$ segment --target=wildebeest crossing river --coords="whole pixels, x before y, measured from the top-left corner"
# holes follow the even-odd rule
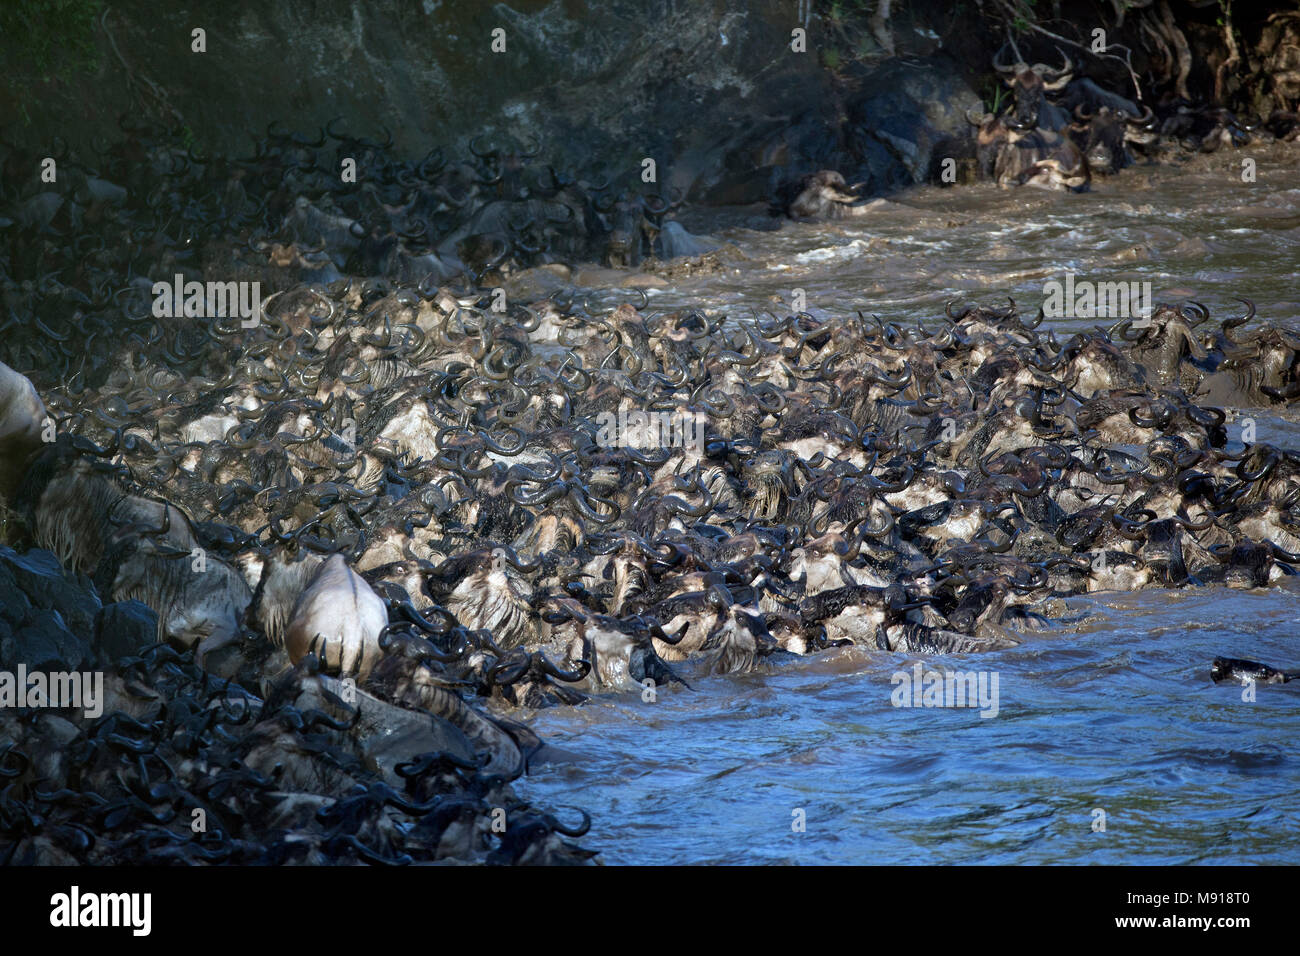
[[[1300,610],[1293,577],[1265,591],[1209,587],[1094,594],[1070,599],[1061,623],[1012,649],[937,659],[858,648],[834,649],[771,674],[709,677],[650,703],[628,694],[610,706],[548,709],[533,720],[538,732],[579,755],[571,762],[537,767],[522,789],[539,802],[580,804],[592,811],[604,860],[622,863],[1296,863],[1300,841],[1290,823],[1300,809],[1300,765],[1292,745],[1300,703],[1293,687],[1267,687],[1246,703],[1239,685],[1210,683],[1210,661],[1220,653],[1294,665]],[[1238,156],[1197,157],[1182,168],[1136,168],[1077,197],[990,188],[916,190],[883,204],[873,215],[834,225],[787,225],[776,234],[733,227],[730,271],[678,280],[650,298],[663,309],[705,300],[725,309],[776,307],[801,287],[814,314],[848,315],[859,308],[902,326],[921,318],[930,325],[954,296],[990,304],[1009,294],[1030,313],[1044,300],[1044,285],[1074,272],[1081,281],[1151,281],[1157,300],[1196,298],[1225,315],[1244,294],[1276,325],[1300,328],[1300,186],[1293,157],[1280,152],[1261,156],[1257,183],[1242,184]],[[927,668],[997,672],[1000,701],[997,718],[983,719],[977,709],[894,707],[892,679],[921,660]],[[1291,412],[1250,412],[1261,440],[1296,448],[1300,433]],[[1066,330],[1113,324],[1113,319],[1048,319]],[[1239,428],[1229,428],[1229,448],[1241,448]]]
[[[665,216],[667,201],[591,196],[551,175],[550,200],[523,199],[517,168],[480,157],[481,207],[446,202],[457,182],[437,159],[389,166],[381,181],[429,201],[396,206],[320,185],[309,142],[267,131],[297,198],[203,162],[168,158],[176,194],[211,176],[223,186],[201,193],[225,217],[271,237],[204,246],[205,270],[267,281],[259,317],[209,315],[201,291],[162,311],[149,278],[53,287],[26,322],[9,321],[8,366],[0,367],[0,483],[29,556],[2,550],[6,659],[111,663],[102,715],[82,722],[0,711],[9,855],[24,862],[120,862],[163,853],[186,862],[564,862],[603,852],[607,861],[1292,861],[1283,821],[1295,811],[1297,769],[1285,742],[1296,708],[1293,685],[1208,679],[1219,655],[1293,668],[1293,573],[1300,557],[1300,442],[1289,417],[1300,386],[1293,267],[1300,229],[1293,159],[1284,145],[1255,150],[1252,180],[1219,154],[1132,170],[1080,196],[972,187],[908,192],[862,206],[850,221],[772,229],[764,210],[682,211],[704,248]],[[546,243],[585,240],[575,221],[588,204],[614,212],[607,261],[636,260],[639,230],[661,231],[690,254],[630,271],[540,261]],[[226,825],[201,840],[185,831],[176,800],[210,801]],[[188,249],[167,235],[146,247],[174,276]],[[429,226],[472,214],[464,239],[430,247]],[[110,610],[69,575],[90,576]]]

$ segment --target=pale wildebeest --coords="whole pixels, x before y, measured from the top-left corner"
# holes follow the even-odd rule
[[[26,470],[28,461],[41,446],[42,427],[46,419],[46,409],[31,382],[26,377],[0,362],[0,498],[12,502],[14,493]]]
[[[112,457],[117,445],[103,450],[67,434],[48,444],[40,441],[45,409],[28,379],[0,364],[0,443],[3,489],[31,531],[37,545],[52,550],[67,568],[92,574],[113,600],[139,599],[158,613],[158,636],[194,649],[198,664],[215,649],[236,642],[244,632],[244,617],[255,595],[237,570],[201,548],[192,520],[177,506],[125,491],[95,458]],[[314,652],[329,670],[365,678],[381,654],[378,638],[388,619],[385,604],[339,555],[306,557],[292,562],[253,555],[259,599],[257,613],[270,640],[285,646],[294,663]]]
[[[99,588],[116,601],[136,599],[151,607],[158,614],[158,638],[194,648],[197,663],[214,649],[236,641],[242,633],[241,621],[252,595],[237,571],[201,548],[191,520],[176,506],[128,492],[102,471],[94,450],[85,455],[66,434],[31,457],[13,499],[15,510],[22,516],[37,545],[52,551],[66,568],[91,574]],[[99,450],[105,457],[113,450]]]
[[[237,571],[219,560],[208,557],[196,558],[191,551],[170,548],[144,536],[132,554],[120,567],[114,579],[112,594],[115,601],[138,599],[158,612],[158,637],[193,649],[196,664],[203,666],[206,657],[217,649],[238,642],[243,634],[242,619],[253,594]]]
[[[799,193],[789,204],[786,211],[790,218],[798,220],[833,219],[862,216],[871,208],[861,203],[858,191],[862,184],[847,185],[843,175],[834,170],[822,170],[802,179]]]
[[[265,635],[276,645],[285,648],[294,664],[314,653],[327,671],[364,680],[382,656],[379,638],[388,621],[386,604],[338,553],[326,556],[308,554],[289,561],[279,556],[267,561],[252,556],[244,561],[244,574],[257,583],[253,616]]]
[[[91,574],[97,585],[115,601],[138,599],[158,614],[158,637],[194,649],[198,664],[214,649],[237,641],[242,632],[241,620],[253,595],[237,571],[201,548],[191,519],[174,505],[127,492],[79,451],[65,435],[34,458],[16,495],[15,507],[24,518],[38,546],[52,550],[66,568]]]

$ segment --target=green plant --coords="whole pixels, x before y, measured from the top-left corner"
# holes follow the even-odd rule
[[[999,114],[1002,108],[1010,96],[1010,91],[999,81],[985,83],[986,94],[982,98],[985,104],[990,104],[986,110],[995,116]]]
[[[7,75],[12,83],[15,73],[35,74],[44,80],[55,78],[65,80],[78,72],[90,72],[98,65],[98,49],[95,42],[95,24],[103,8],[103,0],[5,0],[0,6],[0,49],[3,49]]]

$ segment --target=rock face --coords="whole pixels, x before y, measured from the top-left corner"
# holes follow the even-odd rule
[[[0,668],[10,668],[22,662],[31,670],[65,671],[107,666],[157,642],[157,614],[141,602],[132,600],[103,605],[89,577],[65,570],[51,552],[36,548],[21,554],[0,545]]]
[[[706,194],[713,202],[757,203],[780,191],[781,186],[822,169],[839,170],[849,183],[861,183],[863,196],[886,193],[934,178],[942,157],[958,158],[971,151],[966,109],[981,111],[981,101],[962,76],[958,63],[942,53],[908,60],[890,59],[871,69],[855,64],[846,69],[828,100],[805,102],[789,122],[756,126],[740,136]]]
[[[90,654],[87,644],[74,636],[57,611],[50,609],[32,608],[17,629],[0,639],[0,656],[7,662],[25,664],[30,671],[70,672],[79,670]]]
[[[917,61],[892,60],[860,77],[859,98],[851,113],[848,138],[851,149],[865,160],[869,167],[849,179],[864,180],[869,172],[868,189],[872,191],[923,182],[938,174],[941,161],[970,149],[960,141],[971,138],[966,110],[982,111],[981,100],[958,74],[955,63],[940,55]]]
[[[833,73],[822,62],[836,44],[836,24],[787,0],[712,0],[708,3],[557,0],[465,5],[438,0],[377,0],[364,4],[228,4],[207,0],[165,9],[135,0],[115,3],[96,34],[101,53],[98,74],[72,84],[34,84],[43,109],[31,120],[75,144],[100,136],[117,138],[116,117],[142,111],[128,91],[126,65],[161,91],[148,108],[188,131],[198,146],[210,152],[246,153],[272,120],[308,134],[338,116],[338,129],[379,139],[389,129],[398,153],[418,158],[438,143],[463,145],[476,133],[523,143],[536,139],[557,166],[640,188],[642,159],[656,159],[660,191],[688,193],[695,202],[747,202],[766,199],[776,169],[828,166],[836,158],[871,168],[871,181],[882,187],[914,181],[929,157],[932,131],[947,129],[945,118],[927,114],[925,129],[915,130],[915,103],[927,88],[945,97],[961,82],[953,62],[899,68],[899,78],[882,76],[863,118],[876,139],[855,145],[844,138],[854,103],[839,89],[852,70]],[[917,27],[897,28],[899,53],[930,52],[923,21],[951,19],[926,3],[902,16]],[[20,104],[0,102],[0,125],[19,121]],[[192,52],[192,30],[204,29],[206,52]],[[794,50],[796,29],[805,31],[802,52]]]

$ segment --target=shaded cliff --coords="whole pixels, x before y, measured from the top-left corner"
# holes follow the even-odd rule
[[[336,116],[350,133],[378,137],[388,129],[400,154],[420,156],[436,144],[464,144],[474,134],[540,141],[545,156],[564,170],[632,182],[646,157],[656,159],[661,187],[706,202],[747,202],[765,198],[776,180],[831,165],[876,193],[926,178],[937,143],[964,132],[962,112],[998,95],[988,67],[991,52],[1013,34],[1029,56],[1054,59],[1064,43],[1088,74],[1130,95],[1130,77],[1195,98],[1216,96],[1261,110],[1289,90],[1288,66],[1300,53],[1264,8],[1225,19],[1219,5],[1198,0],[1137,4],[1058,3],[1029,21],[1005,0],[980,5],[921,2],[888,4],[775,0],[657,1],[512,0],[507,3],[453,3],[447,0],[246,4],[198,0],[179,7],[127,0],[105,7],[97,0],[14,0],[0,16],[0,48],[7,65],[0,116],[4,140],[42,156],[66,139],[75,155],[116,136],[119,114],[150,118],[175,128],[182,142],[212,153],[246,153],[272,120],[309,133]],[[1084,50],[1098,26],[1131,53],[1132,74],[1119,57],[1093,58]]]

